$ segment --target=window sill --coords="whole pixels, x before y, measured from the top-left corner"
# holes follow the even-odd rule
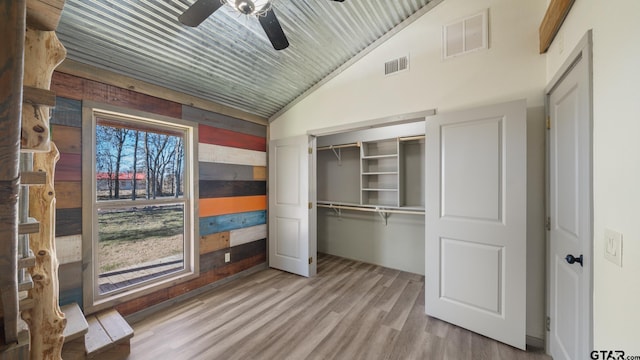
[[[92,296],[89,294],[85,294],[84,305],[84,313],[87,315],[128,302],[129,301],[144,297],[154,293],[189,281],[199,277],[199,273],[194,271],[189,271],[169,277],[165,279],[156,281],[147,285],[143,285],[138,287],[134,287],[119,293],[111,295],[102,295],[97,298],[86,298]]]

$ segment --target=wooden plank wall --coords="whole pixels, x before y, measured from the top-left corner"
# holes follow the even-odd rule
[[[58,95],[57,102],[51,121],[52,137],[61,152],[56,172],[55,190],[57,194],[56,243],[60,266],[60,305],[75,302],[82,304],[82,196],[82,154],[82,101],[87,100],[189,120],[199,123],[199,159],[198,164],[200,176],[196,181],[199,186],[200,232],[199,236],[200,252],[200,276],[190,281],[120,304],[117,308],[122,314],[127,315],[220,280],[266,262],[266,158],[266,126],[225,116],[74,76],[56,72],[52,81],[52,89]],[[230,252],[231,261],[225,264],[223,255]]]

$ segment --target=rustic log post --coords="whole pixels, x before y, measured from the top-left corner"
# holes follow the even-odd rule
[[[54,182],[55,166],[59,156],[58,148],[50,141],[49,120],[52,93],[48,92],[53,72],[66,56],[66,50],[53,31],[44,31],[27,27],[25,40],[24,79],[25,93],[21,140],[23,151],[34,151],[34,171],[44,171],[48,176],[45,186],[35,186],[30,189],[29,208],[29,215],[40,222],[40,231],[30,236],[30,247],[36,257],[36,265],[30,270],[34,285],[29,295],[34,301],[34,307],[22,313],[31,330],[31,359],[61,359],[61,355],[64,338],[62,334],[66,325],[66,320],[58,305],[59,295],[58,262],[55,245],[55,199]]]
[[[59,23],[61,15],[65,2],[65,0],[26,0],[26,6],[27,10],[26,21],[28,26],[35,29],[47,31],[55,31]]]
[[[24,0],[1,0],[0,5],[0,43],[2,47],[0,54],[0,135],[0,193],[0,291],[4,316],[4,322],[5,342],[10,343],[16,342],[18,338],[18,320],[19,314],[17,268],[18,220],[18,197],[20,181],[19,176],[20,141],[20,125],[22,102],[24,50],[26,7]]]
[[[23,313],[23,317],[29,325],[31,332],[31,359],[60,359],[64,338],[62,334],[66,324],[66,320],[59,307],[58,263],[55,245],[55,200],[54,181],[55,165],[59,158],[59,151],[52,141],[50,153],[34,153],[34,171],[41,171],[47,174],[46,184],[42,186],[31,186],[30,191],[29,211],[31,216],[40,221],[40,233],[30,235],[30,247],[36,257],[36,265],[30,270],[34,285],[30,296],[35,300],[33,308]]]
[[[24,86],[32,87],[38,89],[49,89],[53,72],[58,65],[63,61],[66,55],[66,50],[53,31],[42,31],[28,27],[26,31],[24,63]],[[50,140],[49,121],[49,115],[50,107],[40,102],[32,102],[24,97],[25,102],[22,114],[22,150],[48,152]]]

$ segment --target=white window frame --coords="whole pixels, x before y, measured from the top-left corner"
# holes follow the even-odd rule
[[[83,306],[85,314],[89,314],[193,279],[199,276],[199,232],[198,187],[196,182],[198,178],[198,123],[150,113],[87,101],[83,101],[82,142],[82,193],[83,274]],[[133,122],[144,123],[177,129],[186,132],[184,147],[185,151],[183,180],[184,180],[184,204],[185,219],[184,266],[182,270],[112,292],[100,294],[98,282],[98,263],[95,250],[98,238],[97,215],[98,203],[96,195],[97,187],[96,176],[96,114],[124,120],[129,119]],[[166,203],[176,203],[175,199],[168,199]],[[104,202],[99,205],[104,208]]]

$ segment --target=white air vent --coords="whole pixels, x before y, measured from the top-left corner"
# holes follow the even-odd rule
[[[388,75],[408,70],[409,68],[409,55],[398,58],[385,62],[385,75]]]
[[[488,48],[488,8],[480,13],[473,15],[449,24],[443,26],[443,59],[445,59],[461,55],[471,52]]]

